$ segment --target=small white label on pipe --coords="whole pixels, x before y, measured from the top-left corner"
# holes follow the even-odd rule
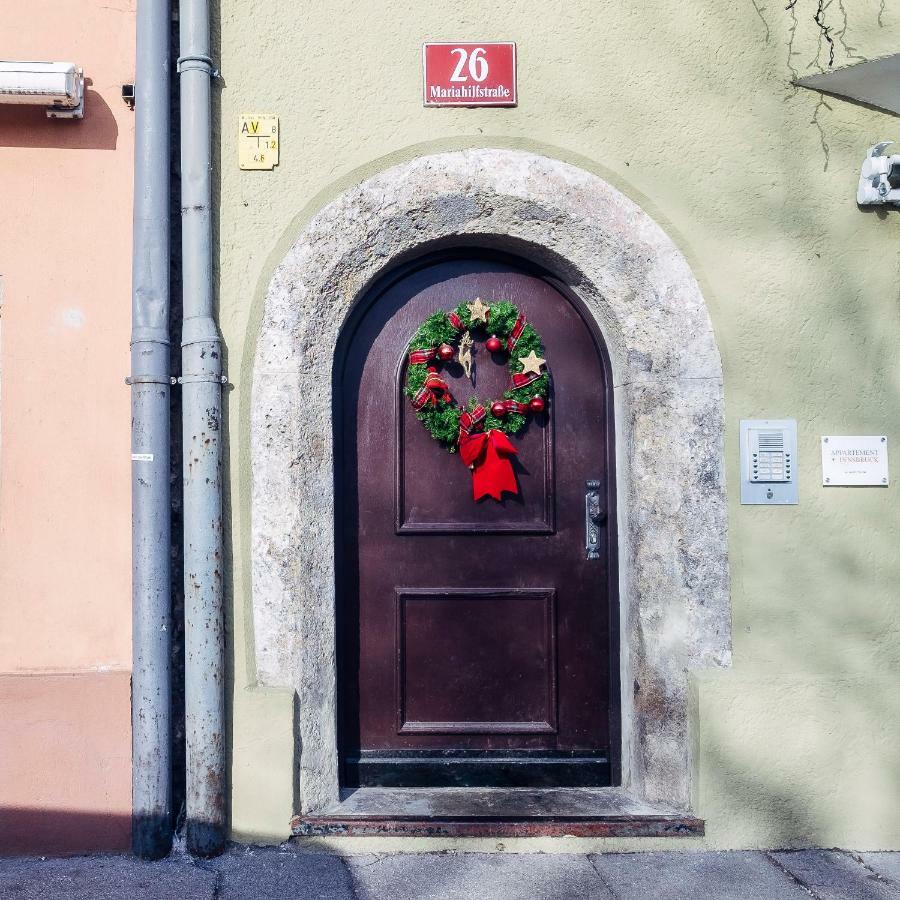
[[[132,461],[141,461],[152,462],[154,459],[154,454],[150,453],[132,453],[131,456]]]

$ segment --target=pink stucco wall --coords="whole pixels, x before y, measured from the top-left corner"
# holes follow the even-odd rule
[[[49,120],[39,108],[0,105],[0,275],[3,307],[0,350],[0,680],[0,759],[15,744],[31,748],[15,755],[19,782],[57,784],[51,772],[67,768],[70,787],[59,805],[89,816],[107,813],[127,826],[130,754],[127,678],[131,661],[129,393],[122,380],[128,371],[133,140],[133,115],[119,98],[122,83],[134,81],[134,0],[33,0],[26,4],[8,4],[0,23],[0,51],[7,60],[75,61],[90,79],[83,121]],[[97,704],[98,680],[106,677],[117,686],[101,689],[107,703]],[[42,808],[53,809],[53,795],[43,792]],[[22,717],[23,708],[41,709],[41,717]],[[98,771],[111,790],[96,791]],[[59,727],[46,729],[47,717]]]

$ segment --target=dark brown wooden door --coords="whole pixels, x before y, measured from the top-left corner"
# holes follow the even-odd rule
[[[471,785],[614,784],[618,737],[617,634],[612,536],[604,524],[598,560],[585,558],[585,481],[598,479],[604,512],[613,517],[611,416],[607,374],[600,345],[576,305],[547,276],[499,258],[446,256],[416,264],[375,289],[347,324],[336,368],[336,439],[338,454],[338,571],[340,740],[344,785]],[[406,346],[423,318],[478,296],[486,302],[510,299],[542,335],[552,382],[549,409],[513,438],[520,495],[473,502],[469,469],[430,437],[402,393]],[[476,332],[476,392],[480,400],[500,398],[509,381],[506,366],[493,362]],[[452,394],[462,402],[474,389],[459,367],[446,367]]]

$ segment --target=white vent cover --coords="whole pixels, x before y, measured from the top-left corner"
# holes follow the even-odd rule
[[[750,444],[750,480],[756,482],[785,482],[791,480],[791,453],[785,449],[785,430],[766,430],[751,428],[748,433]]]
[[[781,431],[755,431],[757,438],[759,448],[770,451],[784,451],[784,433]]]
[[[24,62],[0,61],[0,103],[38,105],[47,107],[47,116],[55,118],[83,118],[84,80],[82,69],[73,63],[63,62]]]

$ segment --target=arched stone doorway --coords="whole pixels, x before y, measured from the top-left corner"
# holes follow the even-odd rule
[[[615,400],[618,515],[623,785],[638,797],[687,809],[691,801],[691,745],[688,730],[688,673],[692,668],[730,664],[730,641],[721,364],[707,309],[687,262],[666,234],[636,205],[591,172],[526,152],[486,149],[428,155],[394,167],[346,191],[317,214],[299,236],[271,279],[255,354],[251,408],[253,622],[257,672],[262,684],[292,687],[296,691],[300,813],[319,811],[338,799],[338,785],[332,414],[332,362],[343,321],[369,286],[391,268],[444,246],[464,244],[507,251],[542,266],[576,295],[597,324],[609,352]]]

